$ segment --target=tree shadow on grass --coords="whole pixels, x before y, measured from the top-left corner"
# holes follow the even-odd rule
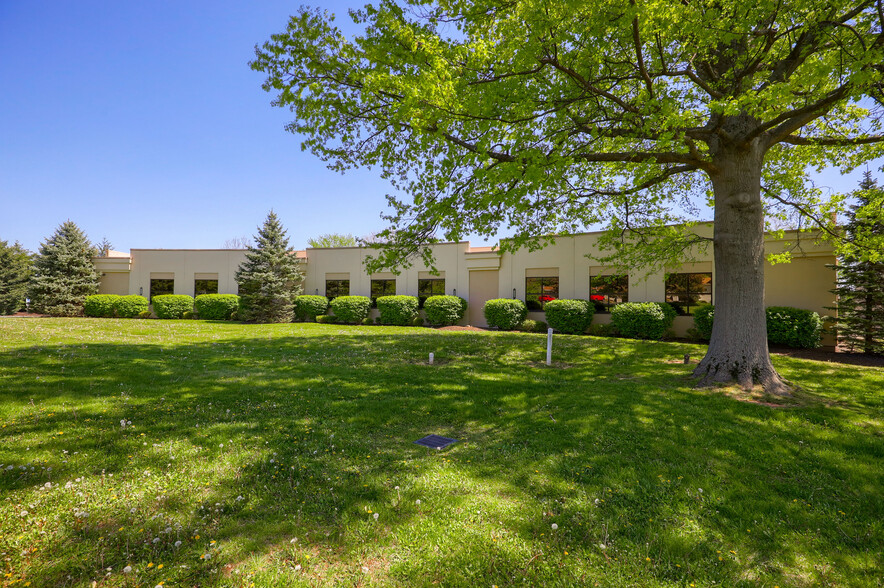
[[[662,584],[697,581],[752,585],[769,578],[801,586],[876,578],[882,552],[882,444],[853,424],[857,411],[880,409],[880,395],[867,391],[859,408],[819,404],[786,412],[737,402],[722,395],[691,389],[685,367],[664,361],[683,352],[680,345],[559,337],[556,352],[569,369],[541,368],[545,336],[467,333],[387,335],[378,332],[329,328],[324,338],[277,334],[271,339],[244,337],[165,346],[103,343],[21,349],[0,355],[0,401],[9,415],[0,462],[15,462],[14,470],[0,474],[0,487],[7,496],[3,527],[6,552],[22,554],[24,543],[35,541],[33,521],[53,522],[56,530],[39,541],[39,556],[16,556],[12,568],[56,586],[69,575],[85,584],[133,564],[141,583],[169,578],[197,584],[235,583],[237,570],[306,578],[312,582],[359,581],[363,561],[381,583],[470,585],[620,583]],[[431,432],[461,440],[444,453],[425,450],[411,442]],[[837,388],[859,381],[855,372],[837,370],[825,378]],[[812,379],[805,362],[788,361],[789,379]],[[31,504],[34,512],[17,520],[15,510]],[[432,350],[441,364],[428,367],[424,359]],[[165,571],[145,566],[163,560]],[[262,572],[260,558],[275,562]],[[49,480],[55,489],[35,490]]]

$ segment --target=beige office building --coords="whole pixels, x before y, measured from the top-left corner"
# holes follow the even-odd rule
[[[713,302],[716,269],[711,254],[677,268],[638,268],[622,276],[590,259],[598,252],[598,232],[563,237],[539,251],[500,252],[491,247],[471,247],[469,242],[445,243],[433,245],[437,273],[418,262],[398,275],[391,272],[366,274],[363,262],[372,250],[359,247],[309,249],[296,252],[305,272],[304,294],[373,296],[395,294],[423,297],[435,294],[455,294],[468,300],[468,310],[462,324],[486,326],[482,311],[485,301],[495,298],[519,298],[529,305],[529,318],[544,320],[543,303],[554,298],[591,299],[597,308],[594,322],[608,322],[610,306],[623,301],[666,301],[674,304],[681,314],[673,324],[676,335],[685,335],[693,325],[690,313],[698,304]],[[234,273],[245,258],[245,250],[132,249],[128,254],[119,251],[94,260],[101,277],[101,293],[154,295],[165,294],[238,293]],[[766,265],[765,292],[766,306],[790,306],[816,311],[821,315],[832,314],[835,271],[828,266],[836,262],[831,246],[788,232],[784,239],[767,238],[766,252],[777,253],[793,247],[791,263]],[[699,231],[710,232],[710,225],[701,225]]]

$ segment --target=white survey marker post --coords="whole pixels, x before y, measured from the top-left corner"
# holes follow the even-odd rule
[[[434,364],[434,354],[435,353],[431,352],[429,354],[429,364],[432,365]]]
[[[551,358],[552,344],[553,330],[552,328],[548,328],[546,360],[546,365],[551,365]]]

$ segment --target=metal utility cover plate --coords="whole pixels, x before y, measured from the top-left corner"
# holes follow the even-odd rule
[[[437,450],[442,449],[458,441],[457,440],[436,435],[429,435],[414,442],[416,444]]]

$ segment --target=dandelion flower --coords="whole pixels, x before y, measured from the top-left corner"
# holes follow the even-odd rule
[[[374,513],[373,516],[374,520],[376,520],[377,521],[379,517],[379,513]]]
[[[132,572],[132,568],[130,565],[126,565],[122,570],[124,574],[128,574]]]
[[[552,523],[551,527],[553,531],[557,530],[558,529],[558,525],[556,523]]]
[[[420,506],[421,504],[421,500],[419,499],[418,498],[415,502],[416,505]]]

